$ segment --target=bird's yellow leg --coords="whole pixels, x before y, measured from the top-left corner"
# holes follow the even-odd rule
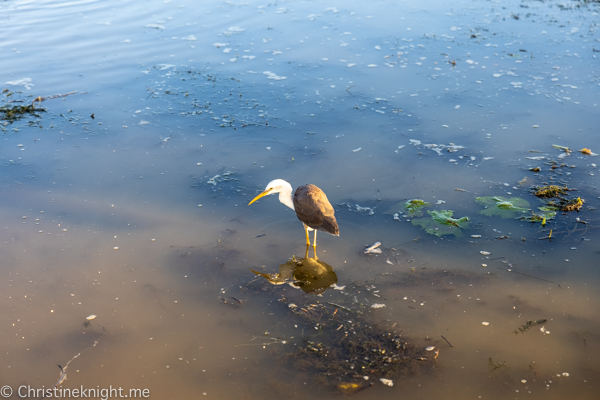
[[[307,246],[310,245],[309,233],[308,232],[308,228],[305,224],[304,229],[305,227],[306,239]]]
[[[316,244],[317,228],[316,230],[315,228],[314,233],[313,248],[317,249],[316,248]]]
[[[310,245],[308,244],[306,245],[305,258],[308,258]]]

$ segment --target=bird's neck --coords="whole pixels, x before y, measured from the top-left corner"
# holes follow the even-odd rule
[[[288,192],[288,190],[282,191],[279,194],[279,201],[293,210],[295,210],[292,198],[291,187],[290,188]]]

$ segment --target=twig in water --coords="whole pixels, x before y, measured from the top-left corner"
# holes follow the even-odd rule
[[[74,94],[78,93],[77,91],[73,91],[65,94],[59,94],[51,96],[44,96],[46,97],[39,96],[32,101],[32,106],[37,100],[41,105],[41,102],[47,100],[56,98],[65,97]]]
[[[550,242],[552,239],[552,231],[553,231],[551,228],[549,233],[548,236],[539,238],[539,240],[543,240],[548,239]]]
[[[517,271],[510,269],[506,269],[507,272],[511,272],[523,275],[531,278],[540,280],[555,284],[555,282],[542,278],[537,277],[530,275]],[[500,268],[498,269],[504,270],[504,268]]]
[[[328,302],[328,304],[329,304],[342,309],[346,311],[354,313],[354,311],[346,307],[332,302]]]
[[[441,336],[447,343],[450,347],[454,347],[453,346],[442,334]]]
[[[237,344],[233,346],[235,347],[248,346],[264,346],[262,347],[268,346],[272,344],[287,344],[287,340],[277,338],[273,338],[269,337],[271,338],[267,338],[272,340],[272,342],[256,343]],[[254,337],[250,340],[253,341],[257,339],[261,337]]]

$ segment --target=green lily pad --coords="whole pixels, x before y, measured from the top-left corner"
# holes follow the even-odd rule
[[[502,218],[513,218],[525,212],[530,211],[530,205],[526,200],[516,197],[510,198],[508,199],[501,196],[489,196],[485,197],[479,197],[475,200],[486,207],[486,208],[479,213],[488,216],[499,216]]]
[[[464,217],[457,219],[452,217],[454,211],[448,210],[443,210],[439,211],[427,211],[427,213],[431,215],[431,219],[424,218],[414,219],[411,221],[413,225],[420,226],[428,233],[440,237],[446,235],[454,235],[458,237],[462,236],[461,229],[468,228],[468,217]]]
[[[413,200],[409,200],[405,203],[404,208],[408,211],[408,215],[411,217],[417,215],[419,216],[422,215],[422,209],[431,205],[429,203],[419,199],[411,199]]]

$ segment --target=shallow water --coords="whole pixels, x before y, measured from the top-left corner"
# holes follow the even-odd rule
[[[394,387],[383,386],[376,371],[359,370],[342,381],[376,383],[353,395],[358,398],[439,398],[452,399],[561,398],[596,399],[600,383],[600,344],[598,248],[598,158],[578,152],[585,147],[598,152],[598,3],[457,1],[453,2],[206,2],[168,1],[5,1],[0,4],[3,105],[34,104],[45,110],[12,123],[3,119],[0,151],[1,231],[1,323],[0,385],[19,387],[52,388],[70,359],[62,388],[142,388],[156,398],[337,398],[339,379],[293,362],[289,356],[310,341],[335,348],[327,339],[339,327],[294,314],[288,304],[323,304],[341,320],[376,327],[402,337],[420,350],[433,345],[439,353],[392,377]],[[341,237],[319,233],[317,256],[332,268],[327,277],[338,286],[308,294],[287,284],[273,285],[250,270],[273,274],[293,256],[301,259],[305,251],[303,230],[292,212],[271,196],[246,205],[273,178],[284,178],[296,186],[312,182],[323,189],[336,210]],[[565,184],[586,202],[579,212],[560,213],[545,224],[482,215],[477,196],[523,197],[535,211],[541,203],[529,188],[549,183]],[[431,202],[430,210],[453,210],[455,218],[469,216],[461,235],[430,235],[418,225],[401,209],[409,198]],[[382,254],[363,254],[363,249],[380,240]],[[528,321],[547,320],[520,333]],[[551,145],[570,147],[569,155]]]

